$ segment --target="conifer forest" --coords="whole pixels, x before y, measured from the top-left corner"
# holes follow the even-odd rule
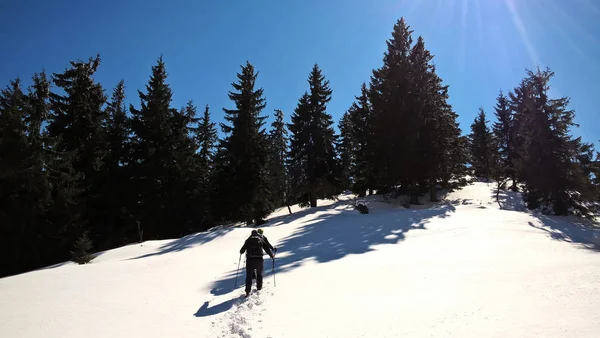
[[[468,183],[467,177],[492,181],[501,188],[521,191],[527,207],[558,215],[589,216],[589,204],[600,199],[599,155],[592,144],[572,135],[575,113],[569,106],[569,97],[551,97],[553,71],[547,68],[524,70],[521,82],[498,93],[495,107],[481,107],[472,124],[461,130],[457,121],[458,114],[449,103],[448,84],[437,74],[434,59],[422,37],[415,34],[403,18],[393,26],[381,64],[363,83],[356,83],[356,96],[337,122],[327,106],[335,92],[327,78],[327,70],[316,64],[306,71],[306,89],[291,111],[265,111],[269,93],[255,85],[260,72],[249,62],[241,65],[228,94],[231,103],[225,107],[213,107],[189,100],[183,107],[173,107],[167,57],[159,56],[149,71],[147,83],[135,97],[126,97],[127,78],[115,85],[96,82],[95,73],[103,65],[100,54],[85,60],[65,60],[65,70],[56,74],[34,69],[26,87],[19,79],[5,79],[0,95],[0,278],[68,260],[84,263],[91,259],[90,253],[148,240],[174,238],[228,224],[263,224],[272,211],[299,203],[307,208],[318,207],[318,199],[332,199],[348,190],[359,196],[383,194],[387,197],[408,196],[414,205],[423,197],[434,202],[440,189],[455,189]],[[213,118],[214,110],[224,114],[222,123]]]

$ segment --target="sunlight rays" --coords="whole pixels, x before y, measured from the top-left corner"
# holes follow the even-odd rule
[[[513,23],[517,29],[519,34],[531,60],[534,65],[537,65],[539,60],[536,52],[531,42],[520,15],[514,2],[514,0],[504,0],[504,2],[510,12]]]

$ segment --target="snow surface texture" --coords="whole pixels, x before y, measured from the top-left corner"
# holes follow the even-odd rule
[[[223,228],[174,240],[144,242],[101,253],[90,265],[67,263],[0,280],[0,331],[2,337],[273,337],[600,337],[600,254],[597,250],[598,231],[575,225],[570,218],[551,217],[521,212],[517,196],[502,193],[501,210],[495,200],[494,184],[476,183],[446,196],[446,201],[423,208],[406,209],[392,200],[385,202],[379,196],[366,197],[371,213],[363,215],[351,207],[354,201],[349,195],[339,201],[325,201],[316,209],[293,208],[292,216],[284,208],[273,214],[264,232],[279,251],[273,277],[271,260],[265,259],[265,277],[263,290],[247,299],[243,298],[244,262],[242,258],[235,288],[238,251],[251,229],[243,227]]]

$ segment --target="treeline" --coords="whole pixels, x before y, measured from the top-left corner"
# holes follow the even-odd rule
[[[574,122],[574,112],[568,108],[569,97],[552,98],[549,94],[550,81],[554,74],[551,69],[538,69],[534,72],[527,71],[526,77],[512,90],[505,94],[500,91],[494,110],[496,120],[490,129],[484,109],[481,108],[471,127],[469,137],[472,171],[476,177],[491,178],[497,181],[500,189],[507,188],[513,191],[522,191],[525,203],[529,209],[540,209],[544,212],[558,215],[575,214],[583,216],[591,216],[591,204],[600,200],[600,153],[595,152],[593,144],[583,142],[580,137],[574,138],[571,133]]]
[[[574,114],[565,109],[566,100],[550,100],[535,73],[498,106],[499,122],[493,131],[475,126],[470,137],[461,135],[456,114],[448,102],[448,87],[437,74],[422,36],[413,41],[411,28],[401,19],[395,24],[381,67],[374,70],[368,83],[363,83],[355,100],[339,122],[339,135],[327,107],[334,91],[317,63],[308,74],[307,87],[286,124],[282,110],[274,110],[271,125],[266,125],[266,98],[263,89],[256,86],[258,73],[250,62],[242,65],[229,94],[231,104],[224,112],[220,139],[208,105],[200,109],[190,100],[184,107],[173,107],[164,58],[159,58],[144,89],[138,91],[137,107],[126,102],[124,81],[119,82],[108,96],[104,87],[93,79],[101,61],[99,56],[85,61],[74,61],[61,73],[36,73],[27,89],[14,79],[0,94],[0,277],[71,259],[81,263],[91,260],[90,253],[144,240],[174,238],[229,222],[261,225],[272,210],[298,203],[316,208],[318,199],[334,197],[349,189],[361,196],[375,192],[392,196],[409,195],[413,204],[424,194],[435,202],[437,189],[456,187],[468,173],[495,178],[513,178],[525,185],[528,200],[551,198],[565,202],[567,207],[575,203],[577,190],[590,199],[594,192],[577,188],[595,186],[591,145],[571,139],[567,132]],[[538,172],[551,169],[554,175],[542,180]],[[538,137],[542,134],[550,138],[546,141]]]

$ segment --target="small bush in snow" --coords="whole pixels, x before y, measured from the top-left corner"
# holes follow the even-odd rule
[[[74,251],[71,252],[73,261],[79,264],[85,264],[90,262],[94,258],[90,251],[92,248],[92,243],[88,235],[87,231],[84,232],[78,239],[75,243],[74,247]]]

